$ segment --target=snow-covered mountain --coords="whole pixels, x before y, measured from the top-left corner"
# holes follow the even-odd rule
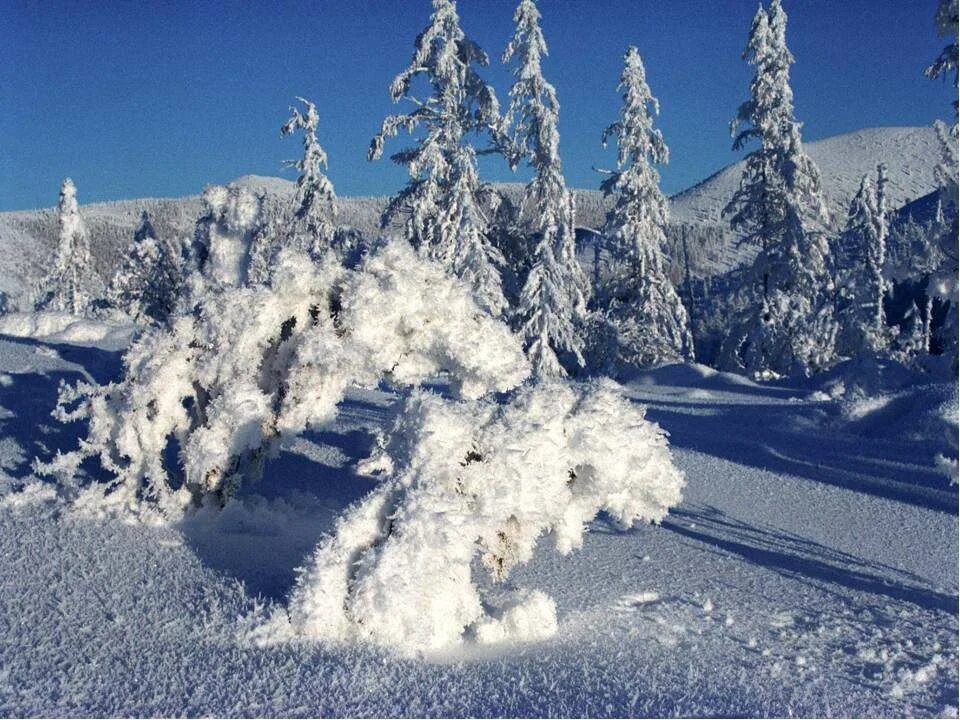
[[[843,223],[847,205],[864,174],[874,173],[878,162],[886,163],[889,177],[888,191],[892,207],[898,207],[935,190],[933,168],[940,155],[934,129],[925,127],[867,128],[805,145],[808,152],[820,167],[829,204],[837,223]],[[681,279],[688,269],[692,277],[716,276],[751,260],[754,250],[739,246],[720,215],[723,207],[732,195],[742,173],[742,162],[735,163],[671,198],[673,221],[668,231],[668,252],[673,279]],[[97,271],[108,278],[136,228],[142,210],[147,210],[159,235],[189,237],[201,207],[198,194],[185,197],[166,199],[147,198],[84,205],[82,209],[91,237]],[[53,209],[0,213],[0,290],[15,300],[41,277],[54,252],[57,234],[56,214]],[[341,220],[369,237],[377,233],[379,218],[387,197],[347,197],[339,199]],[[596,190],[576,190],[578,226],[595,229],[602,224],[607,204]],[[295,184],[284,178],[244,175],[233,181],[258,193],[291,194]],[[499,186],[507,196],[514,200],[522,189],[518,183]],[[592,268],[592,243],[584,245],[583,263]]]
[[[864,174],[875,174],[878,163],[886,163],[889,182],[887,189],[889,207],[896,208],[928,194],[936,188],[933,170],[939,158],[939,146],[935,131],[930,127],[890,127],[865,129],[805,144],[806,151],[820,168],[824,191],[835,226],[843,226],[849,204]],[[738,186],[744,166],[742,161],[730,165],[701,182],[671,197],[673,223],[713,229],[712,237],[704,236],[696,249],[699,256],[691,260],[691,272],[694,277],[720,274],[751,261],[755,254],[755,249],[737,244],[722,217],[722,210]]]

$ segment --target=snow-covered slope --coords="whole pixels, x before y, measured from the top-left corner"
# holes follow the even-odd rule
[[[939,152],[935,130],[927,127],[893,127],[865,129],[805,144],[805,149],[820,168],[824,188],[832,214],[841,220],[845,217],[850,199],[855,193],[864,174],[875,174],[877,163],[887,163],[889,182],[887,190],[890,205],[895,208],[935,190],[933,169]],[[694,223],[724,223],[720,213],[738,186],[744,165],[743,161],[730,165],[694,186],[671,197],[671,209],[675,220]]]
[[[856,191],[863,175],[876,173],[876,166],[881,162],[887,165],[889,184],[887,189],[890,207],[896,208],[931,192],[936,188],[933,170],[939,158],[939,147],[935,132],[931,127],[889,127],[865,129],[805,144],[805,149],[820,168],[825,192],[834,223],[843,226],[849,203]],[[724,241],[704,257],[698,267],[694,268],[694,275],[711,275],[721,273],[751,260],[755,251],[747,246],[738,248],[722,217],[722,210],[738,187],[744,165],[742,161],[730,165],[701,182],[671,198],[672,217],[675,222],[701,226],[715,226],[724,228]]]
[[[840,222],[863,174],[874,172],[879,161],[888,164],[890,206],[897,207],[934,191],[933,168],[939,157],[936,135],[931,127],[866,129],[806,144],[807,151],[820,167],[831,209]],[[668,233],[668,257],[674,281],[683,277],[685,258],[689,258],[691,276],[700,277],[718,275],[751,260],[754,250],[738,246],[732,233],[725,227],[720,213],[739,182],[743,163],[735,163],[671,199],[673,221]],[[200,208],[199,195],[169,199],[138,199],[81,206],[89,230],[97,269],[106,280],[112,273],[113,268],[136,228],[141,211],[147,209],[160,236],[190,237]],[[56,249],[56,217],[52,209],[0,213],[0,290],[16,300],[40,278]],[[348,197],[339,199],[341,221],[352,226],[369,238],[379,232],[379,217],[387,201],[386,197]],[[582,228],[598,228],[602,223],[607,203],[596,190],[576,190],[577,222]],[[244,175],[233,181],[258,193],[292,195],[294,183],[284,178]],[[517,200],[521,187],[518,183],[498,186],[512,200]],[[592,267],[590,256],[582,258],[585,265]]]
[[[659,526],[643,525],[624,532],[607,519],[594,521],[583,548],[564,558],[544,548],[506,583],[542,589],[556,599],[559,627],[556,637],[541,643],[460,648],[425,661],[358,644],[288,643],[262,649],[247,642],[247,630],[292,588],[298,567],[344,508],[376,485],[351,471],[391,420],[395,395],[381,391],[351,394],[332,425],[301,439],[268,465],[263,480],[224,509],[199,511],[180,525],[157,528],[85,517],[57,502],[52,486],[36,484],[30,461],[75,444],[78,423],[60,425],[48,417],[60,380],[112,380],[120,370],[118,354],[47,342],[0,341],[0,578],[0,714],[7,716],[594,716],[957,716],[957,492],[933,467],[935,453],[946,449],[939,432],[878,433],[878,425],[891,425],[890,404],[848,405],[826,393],[844,374],[806,385],[761,384],[696,365],[668,366],[640,374],[628,390],[668,432],[675,459],[689,480],[683,502]],[[951,399],[955,418],[955,383],[933,383],[928,375],[896,388],[889,403],[912,401],[930,410]]]

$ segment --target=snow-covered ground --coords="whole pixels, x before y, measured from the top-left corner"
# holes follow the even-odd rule
[[[583,549],[564,559],[545,547],[509,577],[509,584],[545,590],[556,600],[560,631],[548,642],[528,645],[468,646],[437,656],[405,658],[370,647],[291,644],[258,649],[245,641],[246,631],[287,595],[303,560],[341,509],[373,486],[350,468],[371,449],[374,431],[388,422],[395,397],[386,392],[353,393],[328,431],[311,433],[268,466],[264,480],[222,511],[203,510],[174,528],[87,519],[61,505],[50,486],[36,483],[31,459],[74,446],[78,428],[58,424],[49,417],[60,380],[115,378],[121,367],[117,351],[9,336],[0,341],[0,709],[3,715],[565,715],[955,715],[957,711],[957,492],[935,468],[936,453],[956,452],[956,383],[936,384],[883,367],[861,395],[853,385],[866,371],[845,367],[815,382],[760,384],[691,364],[643,372],[628,385],[628,391],[670,433],[674,457],[688,478],[683,501],[661,525],[621,531],[602,518],[593,524]]]

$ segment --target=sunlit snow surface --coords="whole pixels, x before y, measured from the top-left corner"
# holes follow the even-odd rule
[[[627,387],[671,435],[672,452],[688,479],[684,502],[659,527],[645,526],[624,533],[602,519],[594,523],[582,549],[565,559],[546,547],[509,577],[509,585],[545,591],[556,601],[559,633],[546,643],[516,646],[466,646],[441,656],[411,659],[364,647],[297,644],[260,649],[242,642],[247,629],[287,595],[298,566],[343,507],[373,487],[349,469],[370,450],[374,431],[389,422],[394,397],[384,391],[350,396],[334,426],[303,439],[267,468],[264,481],[222,512],[202,511],[179,527],[161,528],[87,520],[64,509],[46,486],[32,485],[31,458],[73,446],[79,429],[49,419],[59,382],[88,375],[102,382],[120,372],[119,354],[98,349],[11,338],[0,340],[0,647],[0,713],[7,715],[725,715],[955,715],[957,700],[957,492],[935,468],[935,454],[950,452],[946,433],[956,433],[956,385],[923,385],[899,377],[877,390],[888,402],[857,399],[849,390],[852,378],[838,374],[817,383],[764,385],[697,366],[671,366],[643,374]]]

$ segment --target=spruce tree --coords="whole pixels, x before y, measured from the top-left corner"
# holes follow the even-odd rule
[[[58,205],[58,219],[59,235],[57,256],[53,267],[41,282],[37,293],[35,305],[37,310],[52,310],[80,315],[86,311],[96,291],[103,288],[99,278],[92,270],[89,239],[85,224],[78,205],[76,187],[70,178],[65,178],[61,187]]]
[[[779,0],[773,0],[768,11],[761,6],[755,16],[743,57],[757,69],[750,86],[750,99],[741,105],[731,125],[735,150],[754,140],[760,145],[747,156],[739,187],[724,211],[744,241],[756,245],[759,251],[751,272],[755,287],[749,303],[734,322],[723,349],[726,363],[758,372],[809,372],[822,368],[832,360],[837,329],[828,297],[832,289],[827,266],[829,255],[825,231],[828,215],[822,194],[819,170],[803,150],[799,123],[794,116],[792,91],[789,81],[789,67],[795,61],[786,44],[786,15]]]
[[[885,319],[884,299],[890,286],[883,273],[885,263],[889,219],[887,215],[885,189],[887,182],[886,167],[882,164],[877,166],[877,179],[875,189],[868,175],[862,178],[859,190],[851,201],[844,237],[846,267],[840,270],[840,319],[842,328],[837,349],[843,354],[852,355],[883,352],[889,349],[892,336]]]
[[[296,160],[286,161],[285,165],[295,169],[300,173],[294,198],[295,239],[316,257],[328,250],[333,243],[337,229],[337,217],[336,198],[333,185],[323,172],[327,167],[327,154],[317,140],[318,113],[315,104],[301,97],[296,97],[304,106],[304,112],[291,105],[291,116],[282,126],[280,132],[281,138],[303,130],[303,158]]]
[[[938,331],[938,343],[946,354],[952,356],[954,371],[958,362],[958,333],[957,306],[960,301],[958,294],[958,254],[957,249],[958,217],[958,147],[960,107],[956,99],[953,104],[955,112],[954,123],[950,126],[939,120],[934,123],[940,145],[941,160],[935,168],[935,175],[940,191],[941,210],[938,214],[936,250],[941,261],[929,278],[927,294],[931,297],[937,297],[950,304],[944,324]],[[940,37],[952,37],[952,42],[946,46],[938,57],[924,72],[930,79],[947,78],[952,71],[954,88],[958,88],[958,20],[960,16],[957,0],[940,0],[935,17],[935,24]]]
[[[668,218],[668,204],[659,187],[659,175],[654,165],[668,162],[669,152],[661,132],[653,126],[653,115],[659,112],[659,105],[647,83],[643,62],[636,47],[630,46],[624,56],[625,64],[618,87],[624,94],[619,121],[604,129],[602,143],[612,136],[618,145],[617,170],[601,185],[605,195],[615,197],[614,204],[607,214],[603,231],[612,257],[610,277],[605,287],[597,290],[596,305],[606,347],[597,348],[605,363],[615,366],[642,366],[682,359],[693,359],[693,341],[689,330],[687,312],[666,273],[662,247],[665,241],[664,229]]]
[[[529,260],[516,314],[516,320],[535,374],[539,376],[558,376],[566,373],[557,355],[566,353],[582,368],[584,343],[580,331],[585,315],[589,284],[576,258],[573,199],[565,185],[559,153],[559,105],[554,87],[543,78],[540,59],[549,53],[540,26],[540,15],[534,0],[521,0],[514,14],[516,30],[502,57],[505,64],[516,58],[515,81],[510,91],[511,100],[507,114],[512,126],[511,165],[515,166],[522,156],[536,173],[524,190],[519,211],[520,218],[533,240],[529,245]]]
[[[180,248],[159,239],[147,213],[144,209],[141,215],[141,221],[119,267],[111,280],[107,294],[109,303],[123,311],[139,324],[162,324],[174,313],[183,283],[183,267]]]
[[[467,141],[471,133],[500,132],[499,106],[494,91],[478,75],[475,67],[488,65],[488,55],[462,31],[454,0],[434,0],[430,23],[418,36],[410,65],[395,78],[389,90],[394,103],[404,99],[416,106],[411,112],[386,117],[367,154],[371,160],[381,158],[386,138],[396,136],[400,130],[423,132],[412,147],[396,152],[391,160],[407,167],[410,179],[406,187],[388,204],[381,221],[384,228],[401,215],[405,216],[405,236],[425,257],[438,261],[443,267],[471,283],[479,303],[493,315],[500,315],[505,306],[500,270],[503,264],[502,253],[491,243],[484,199],[485,189],[479,181],[475,150]],[[423,101],[411,94],[411,84],[418,76],[426,80],[432,92]]]

